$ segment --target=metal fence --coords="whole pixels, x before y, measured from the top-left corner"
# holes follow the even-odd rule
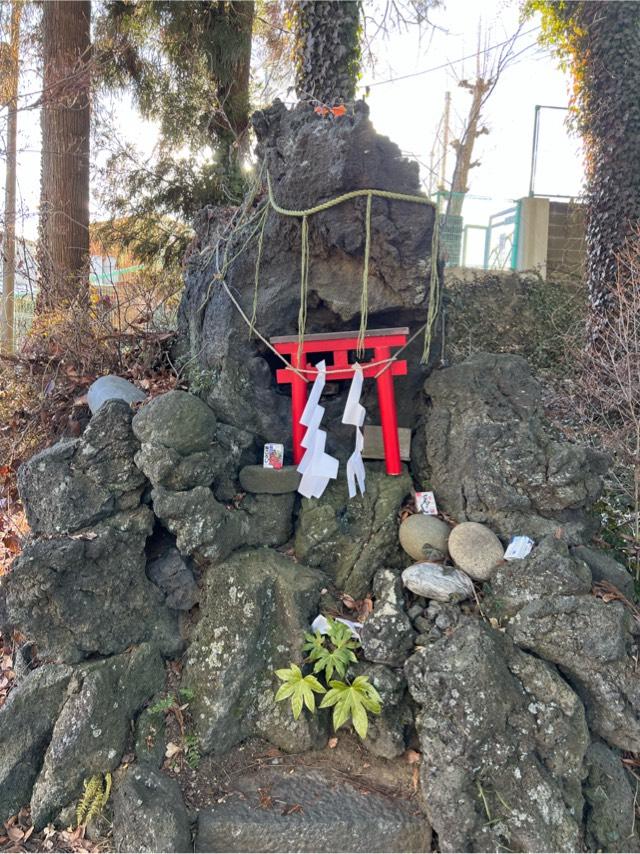
[[[440,213],[440,235],[446,267],[472,267],[484,269],[516,269],[521,216],[519,201],[464,194],[454,194],[446,192],[438,192],[435,199]],[[458,196],[458,207],[462,209],[462,214],[452,214],[450,200]]]

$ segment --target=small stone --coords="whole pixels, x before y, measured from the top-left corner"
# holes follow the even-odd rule
[[[456,565],[474,579],[480,581],[486,581],[491,577],[495,569],[504,558],[504,550],[497,536],[488,528],[480,523],[470,522],[465,522],[456,526],[451,533],[449,540],[449,552]]]
[[[450,526],[443,521],[436,517],[418,513],[407,517],[400,526],[399,533],[400,542],[404,550],[413,558],[420,561],[435,561],[444,559],[448,553],[447,543],[451,530]]]
[[[248,465],[241,469],[239,476],[241,486],[246,492],[277,495],[296,491],[301,477],[295,466],[285,466],[280,469],[274,469],[266,468],[260,465]]]
[[[409,608],[407,612],[410,618],[414,620],[423,614],[424,609],[423,605],[416,603]]]
[[[432,625],[430,621],[426,618],[421,616],[414,620],[414,624],[417,630],[421,632],[429,632]]]
[[[176,610],[189,610],[199,601],[199,590],[192,571],[188,564],[176,548],[171,548],[168,552],[152,561],[147,565],[146,572],[148,578],[166,594],[165,604],[169,607]]]
[[[431,642],[431,638],[430,638],[429,634],[425,633],[417,636],[415,640],[415,646],[424,646]]]
[[[403,585],[413,592],[441,602],[460,601],[473,596],[474,590],[472,580],[461,570],[426,562],[412,565],[402,573]]]
[[[452,622],[450,618],[447,614],[441,613],[436,618],[435,623],[438,629],[445,630],[450,627]]]
[[[429,634],[429,638],[433,641],[439,640],[442,636],[442,632],[438,628],[434,626],[430,631]]]
[[[146,394],[128,381],[115,375],[107,375],[98,378],[90,386],[87,393],[87,401],[91,413],[95,414],[102,405],[110,400],[121,400],[129,404],[146,400]]]

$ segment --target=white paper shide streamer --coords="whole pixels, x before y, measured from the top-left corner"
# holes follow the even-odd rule
[[[316,365],[317,374],[300,421],[307,429],[301,444],[305,449],[304,455],[296,470],[302,475],[298,489],[299,493],[308,498],[320,498],[328,485],[329,480],[337,478],[339,460],[325,453],[327,433],[319,429],[325,410],[319,403],[320,398],[326,381],[326,362],[323,360]]]
[[[359,403],[363,384],[363,374],[362,367],[356,362],[354,366],[354,374],[341,423],[354,425],[356,430],[354,451],[347,461],[347,477],[349,497],[353,498],[356,494],[356,482],[361,494],[365,493],[365,469],[362,458],[362,452],[364,444],[363,434],[361,429],[364,423],[366,412],[365,408]]]

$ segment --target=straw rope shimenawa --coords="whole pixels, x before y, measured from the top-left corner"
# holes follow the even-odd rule
[[[251,222],[258,220],[248,238],[231,260],[224,262],[222,271],[214,277],[221,285],[252,333],[291,370],[299,376],[308,381],[305,374],[315,374],[315,369],[294,368],[255,327],[260,275],[260,268],[266,224],[270,210],[283,216],[301,219],[301,250],[300,305],[298,321],[299,348],[303,344],[306,324],[307,308],[309,260],[309,217],[355,198],[366,197],[365,228],[365,243],[361,300],[361,318],[358,339],[358,357],[364,352],[368,317],[368,281],[371,240],[371,221],[372,201],[374,197],[431,206],[436,211],[436,203],[423,196],[417,196],[385,190],[363,189],[348,192],[307,209],[294,210],[281,207],[274,197],[270,176],[267,170],[268,201],[257,217],[251,217]],[[438,246],[438,219],[435,215],[431,249],[430,287],[427,320],[391,358],[368,364],[371,366],[382,366],[378,376],[385,371],[424,330],[425,335],[421,363],[427,364],[431,346],[433,329],[437,315],[440,297],[437,250]],[[231,262],[241,254],[257,233],[258,247],[254,279],[254,292],[251,318],[247,316],[224,281],[224,277]],[[326,373],[331,376],[330,367]]]

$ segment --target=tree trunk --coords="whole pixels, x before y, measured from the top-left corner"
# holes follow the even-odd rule
[[[296,69],[296,92],[299,100],[317,102],[331,106],[346,101],[352,101],[355,97],[357,78],[360,66],[360,4],[351,0],[335,0],[329,3],[318,0],[299,0],[294,4],[295,36],[294,56]]]
[[[472,98],[469,114],[462,138],[453,142],[456,157],[452,179],[451,194],[447,208],[447,215],[457,216],[461,215],[465,196],[468,191],[468,185],[469,173],[474,164],[472,160],[475,142],[477,138],[483,131],[479,128],[483,104],[485,95],[491,85],[492,81],[478,78],[473,83],[466,86],[471,92]]]
[[[90,28],[91,0],[48,0],[43,6],[43,44],[44,78],[41,122],[42,134],[42,160],[39,251],[40,287],[36,309],[40,312],[77,303],[88,303],[89,245],[89,165],[90,143]]]
[[[580,2],[566,4],[566,15],[575,15],[578,34],[573,69],[578,91],[577,100],[579,110],[578,125],[584,140],[586,153],[587,253],[587,279],[594,320],[594,332],[597,338],[598,315],[606,315],[614,301],[612,294],[618,273],[616,255],[640,218],[640,34],[640,2]]]
[[[0,327],[1,333],[0,342],[5,352],[12,353],[14,348],[14,313],[16,241],[15,237],[16,215],[16,172],[17,150],[17,102],[19,75],[19,50],[20,22],[22,7],[20,0],[13,0],[11,14],[9,54],[10,66],[6,96],[8,112],[7,129],[7,147],[5,201],[5,226],[2,244],[3,264],[3,286],[2,315],[0,319]]]

